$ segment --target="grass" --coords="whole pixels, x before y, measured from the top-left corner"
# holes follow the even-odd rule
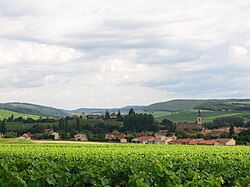
[[[29,140],[16,138],[0,138],[0,144],[33,144],[33,142]]]
[[[179,112],[171,112],[173,113],[165,112],[156,112],[152,114],[156,117],[154,118],[160,122],[164,119],[168,119],[172,121],[177,123],[180,122],[196,122],[197,114],[197,110],[192,109],[188,110],[187,110]],[[246,121],[250,121],[250,111],[215,111],[203,110],[201,111],[202,115],[203,122],[212,122],[215,118],[232,116],[237,117],[243,117]]]
[[[6,119],[10,117],[12,116],[10,115],[14,115],[14,118],[23,117],[24,119],[31,118],[35,119],[39,119],[40,116],[34,115],[24,114],[12,111],[0,109],[0,120]]]

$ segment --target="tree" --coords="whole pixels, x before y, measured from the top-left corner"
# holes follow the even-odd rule
[[[161,125],[164,125],[166,130],[169,130],[171,132],[175,132],[176,130],[176,125],[171,121],[167,119],[163,119]]]
[[[80,118],[77,118],[76,121],[76,129],[79,133],[81,130]]]
[[[7,120],[7,122],[14,122],[14,115],[12,114]]]
[[[16,138],[17,136],[17,134],[13,132],[8,132],[4,134],[4,138]]]
[[[135,113],[132,107],[129,111],[129,115],[135,115]]]
[[[105,117],[105,119],[110,119],[110,115],[108,110],[106,110]]]
[[[117,117],[117,121],[123,121],[123,118],[121,114],[120,110],[118,110]]]
[[[231,125],[229,131],[229,137],[232,137],[234,134],[234,127],[235,126]]]
[[[7,132],[6,123],[5,119],[4,122],[3,120],[0,126],[0,132],[5,133]]]

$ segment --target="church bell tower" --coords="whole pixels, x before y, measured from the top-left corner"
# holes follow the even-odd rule
[[[197,120],[197,124],[202,125],[202,116],[200,110],[201,109],[198,109]]]

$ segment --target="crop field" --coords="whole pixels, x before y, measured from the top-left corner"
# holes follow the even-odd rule
[[[197,110],[191,109],[189,110],[188,110],[177,112],[171,112],[173,113],[167,112],[157,112],[153,113],[155,119],[161,122],[164,119],[168,119],[174,122],[195,122],[197,117]],[[212,122],[215,118],[224,117],[230,117],[228,116],[237,117],[242,117],[247,121],[249,121],[250,119],[250,111],[217,111],[201,110],[203,122]]]
[[[248,186],[250,183],[250,147],[236,146],[232,147],[218,146],[202,146],[148,145],[120,144],[81,145],[51,144],[0,144],[0,183],[3,186],[107,186],[140,186],[144,187],[161,186],[242,186]]]

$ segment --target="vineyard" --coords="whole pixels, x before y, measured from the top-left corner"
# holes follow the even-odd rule
[[[239,146],[235,147],[214,146],[177,146],[155,145],[129,145],[116,144],[94,145],[57,145],[53,144],[49,145],[31,144],[25,145],[19,144],[2,144],[0,147],[0,182],[1,186],[99,186],[140,186],[144,187],[149,186],[165,187],[166,186],[250,186],[250,147],[243,147]]]

